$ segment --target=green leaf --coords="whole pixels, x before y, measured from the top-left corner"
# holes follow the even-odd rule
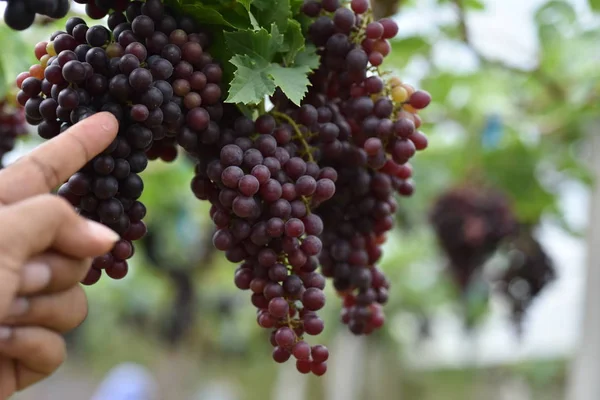
[[[588,3],[591,9],[595,12],[600,12],[600,0],[588,0]]]
[[[258,104],[263,101],[265,96],[272,95],[277,87],[268,74],[271,64],[260,58],[253,58],[247,55],[236,55],[229,61],[238,68],[234,74],[229,92],[229,96],[226,101],[231,103]]]
[[[242,4],[246,10],[250,12],[251,2],[252,4],[253,0],[237,0],[237,2]]]
[[[229,61],[237,68],[231,85],[227,102],[249,104],[258,104],[264,100],[264,97],[272,95],[277,87],[280,87],[289,99],[296,104],[299,105],[306,93],[309,85],[308,74],[312,68],[306,65],[302,65],[295,67],[283,67],[276,63],[269,63],[262,58],[253,58],[247,55],[236,55]]]
[[[249,9],[248,13],[252,26],[253,29],[256,30],[260,30],[261,27],[255,17]]]
[[[466,0],[465,3],[465,5],[468,9],[473,10],[483,10],[486,8],[485,7],[484,3],[480,0]]]
[[[248,13],[243,4],[237,3],[232,6],[219,5],[219,3],[213,4],[206,2],[201,3],[195,0],[179,0],[179,7],[183,12],[193,17],[196,22],[206,25],[220,25],[232,28],[241,29],[247,29],[250,25]]]
[[[272,28],[272,33],[267,32],[267,30],[263,28],[257,31],[249,30],[243,30],[235,32],[226,32],[225,36],[228,49],[233,55],[247,55],[253,58],[261,58],[267,61],[272,61],[276,53],[280,50],[283,43],[284,37],[278,30],[275,24]]]
[[[287,29],[284,36],[284,42],[282,50],[285,53],[284,58],[284,63],[287,65],[291,65],[294,61],[299,52],[304,49],[305,45],[305,40],[300,23],[294,20],[290,19],[288,23]]]
[[[276,86],[281,88],[285,95],[295,104],[299,106],[307,91],[310,84],[308,77],[308,73],[312,70],[309,66],[287,67],[282,67],[277,64],[272,64],[268,71]]]
[[[286,32],[288,21],[292,15],[291,12],[290,0],[254,0],[253,5],[259,10],[256,14],[261,26],[270,26],[274,23],[276,24],[281,32]]]
[[[314,45],[310,44],[306,44],[304,49],[298,53],[294,61],[294,65],[299,66],[306,66],[312,69],[317,69],[320,64],[320,58],[317,53],[317,49]]]

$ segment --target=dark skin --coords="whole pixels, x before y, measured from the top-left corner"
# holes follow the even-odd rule
[[[66,359],[65,343],[62,335],[80,325],[87,315],[87,301],[85,293],[79,283],[90,268],[92,259],[109,251],[118,239],[117,235],[106,227],[78,216],[72,206],[62,199],[49,193],[106,148],[114,139],[118,130],[118,123],[110,113],[99,113],[79,123],[57,137],[45,143],[4,170],[0,171],[0,400],[6,399],[16,392],[28,387],[51,375]]]

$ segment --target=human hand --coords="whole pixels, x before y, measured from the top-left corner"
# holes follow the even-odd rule
[[[118,239],[118,235],[105,226],[78,216],[72,206],[59,197],[49,193],[111,144],[117,133],[118,123],[110,113],[99,113],[83,121],[41,146],[0,172],[0,400],[4,399],[52,374],[66,358],[65,343],[61,334],[77,327],[87,316],[87,303],[84,292],[79,283],[91,266],[91,258],[107,253]]]

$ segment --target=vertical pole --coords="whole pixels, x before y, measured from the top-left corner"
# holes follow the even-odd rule
[[[367,355],[366,341],[364,337],[356,336],[347,331],[346,327],[342,327],[331,344],[330,352],[331,356],[328,362],[328,371],[327,375],[324,400],[357,400],[361,398],[364,387],[365,367],[364,361]]]
[[[592,127],[589,142],[589,149],[590,167],[595,181],[591,192],[589,208],[589,214],[587,233],[587,274],[585,280],[585,295],[581,334],[578,344],[578,349],[572,364],[568,382],[566,400],[600,400],[600,137]]]

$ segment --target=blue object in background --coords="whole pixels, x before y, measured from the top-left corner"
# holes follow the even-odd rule
[[[486,124],[484,128],[481,136],[482,146],[485,149],[494,149],[498,147],[502,137],[503,133],[503,126],[502,119],[500,115],[493,114],[487,117]]]
[[[157,384],[152,375],[142,366],[132,363],[123,363],[111,370],[94,395],[91,400],[158,400],[158,389]]]

